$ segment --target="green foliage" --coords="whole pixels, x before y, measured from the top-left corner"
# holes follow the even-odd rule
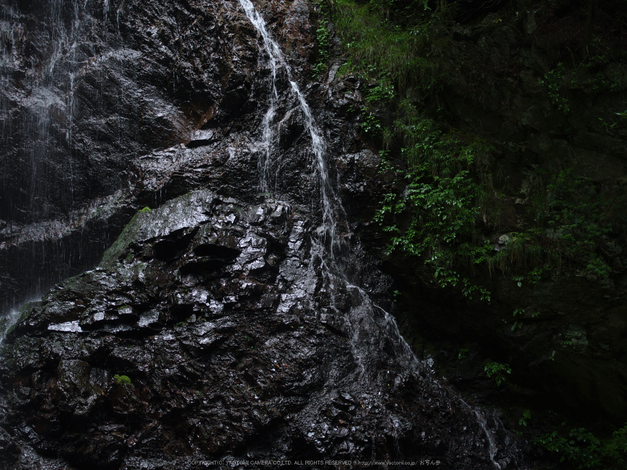
[[[560,345],[565,348],[568,347],[573,347],[574,345],[573,336],[567,333],[565,335],[565,339],[561,341],[560,340]]]
[[[559,62],[556,67],[545,74],[543,78],[538,81],[539,85],[545,88],[548,94],[550,100],[555,107],[566,114],[571,111],[567,92],[568,84],[563,63]]]
[[[430,44],[442,25],[442,18],[432,10],[426,0],[373,0],[365,2],[337,0],[329,2],[337,30],[346,47],[347,63],[342,68],[343,73],[359,74],[371,84],[364,95],[365,105],[361,112],[361,130],[388,150],[394,148],[395,159],[407,162],[404,169],[396,168],[397,187],[406,188],[402,193],[388,193],[375,218],[391,236],[389,252],[398,251],[415,258],[433,273],[433,283],[441,287],[454,287],[470,298],[476,296],[489,301],[491,293],[461,273],[469,267],[471,271],[487,258],[491,249],[488,242],[477,242],[475,238],[475,224],[480,212],[479,207],[487,192],[486,175],[480,170],[489,147],[475,138],[442,131],[435,121],[424,116],[419,103],[404,98],[409,87],[427,92],[439,83],[438,59],[430,56]],[[387,116],[396,116],[392,123]]]
[[[492,274],[497,269],[511,277],[519,287],[536,283],[567,261],[578,266],[588,276],[600,279],[608,277],[612,272],[600,252],[600,243],[611,227],[607,222],[607,212],[593,185],[567,171],[537,178],[547,183],[529,196],[531,213],[535,215],[535,225],[510,234],[506,245],[495,251],[489,240],[479,240],[475,227],[479,220],[489,226],[496,218],[486,203],[495,197],[487,164],[492,148],[474,137],[443,129],[416,96],[430,96],[446,79],[442,74],[441,51],[449,47],[446,11],[437,8],[444,2],[400,0],[328,0],[334,23],[346,49],[346,63],[341,69],[343,73],[358,74],[370,84],[364,94],[365,105],[361,112],[361,130],[375,143],[388,151],[383,167],[397,177],[394,187],[403,189],[385,195],[376,219],[390,236],[389,250],[412,258],[432,275],[432,282],[441,288],[453,287],[469,298],[490,299],[490,291],[472,279],[478,270]],[[609,52],[597,41],[590,46],[588,55],[579,67],[569,67],[561,63],[545,74],[541,82],[555,106],[565,112],[570,112],[569,96],[574,89],[617,89],[623,82],[603,79],[597,72],[608,75]],[[464,8],[465,1],[447,2],[448,8]],[[511,328],[515,330],[523,325],[517,318]]]
[[[589,276],[600,279],[607,279],[611,272],[611,268],[607,264],[607,263],[597,256],[593,256],[589,261],[586,266],[586,271]]]
[[[141,213],[149,213],[153,210],[150,207],[146,206],[139,211]]]
[[[393,85],[388,81],[380,81],[373,87],[369,89],[365,97],[365,101],[368,103],[373,103],[388,102],[388,103],[396,97],[396,93]]]
[[[480,239],[474,226],[479,222],[490,227],[498,222],[498,210],[492,211],[489,205],[498,196],[492,187],[489,166],[490,147],[477,139],[440,126],[427,99],[447,81],[445,70],[451,71],[447,62],[441,60],[452,45],[451,17],[476,8],[465,0],[443,2],[420,0],[327,0],[336,30],[345,45],[346,61],[340,72],[356,74],[370,84],[364,94],[365,105],[361,112],[361,129],[374,145],[389,150],[388,162],[381,166],[396,175],[395,188],[402,188],[386,195],[376,218],[390,237],[389,249],[413,258],[433,275],[432,282],[441,287],[454,287],[468,297],[490,298],[490,293],[474,279],[475,274],[487,271],[491,275],[498,269],[520,287],[533,285],[557,270],[573,266],[583,275],[598,279],[607,278],[612,272],[605,260],[602,242],[612,229],[608,215],[611,210],[591,182],[575,177],[571,169],[554,174],[535,175],[541,184],[532,188],[527,197],[534,223],[510,234],[508,243],[494,249],[489,240]],[[587,46],[585,58],[571,64],[563,60],[539,80],[555,107],[565,113],[570,113],[572,94],[623,90],[627,84],[625,72],[626,53],[611,50],[597,39]],[[627,118],[627,112],[613,114],[600,122],[612,131]],[[516,318],[511,330],[519,329],[523,323]]]
[[[513,313],[513,317],[515,318],[519,315],[520,315],[524,314],[525,310],[526,309],[520,308],[516,308]],[[522,324],[520,321],[516,320],[512,326],[510,331],[514,331],[518,328],[522,328]]]
[[[116,383],[124,385],[129,385],[132,383],[130,378],[126,375],[121,375],[115,374],[114,377]]]
[[[519,288],[525,284],[533,285],[540,281],[544,273],[550,270],[550,266],[560,264],[562,256],[560,252],[556,251],[552,240],[547,240],[540,230],[531,230],[527,232],[514,232],[510,234],[510,241],[505,247],[486,258],[487,269],[491,274],[498,269],[505,274],[524,267],[525,274],[514,274],[511,278]]]
[[[627,462],[627,425],[614,432],[610,439],[600,439],[592,433],[584,428],[574,428],[569,431],[566,437],[555,431],[543,435],[534,439],[534,443],[543,449],[547,453],[561,462],[567,462],[577,469],[606,470],[617,470],[626,468]]]
[[[412,116],[406,109],[410,104],[402,101],[400,108],[402,117],[394,123],[396,131],[406,145],[401,151],[409,166],[406,170],[398,172],[399,179],[404,180],[405,189],[401,194],[393,193],[387,194],[375,218],[391,236],[389,251],[401,250],[404,254],[420,259],[422,263],[432,269],[434,283],[441,287],[459,287],[465,296],[471,298],[476,294],[482,299],[489,300],[491,294],[481,286],[473,284],[459,272],[461,265],[471,266],[483,262],[491,249],[489,244],[474,242],[474,227],[479,210],[476,203],[485,189],[476,182],[471,173],[478,154],[487,151],[486,146],[479,142],[466,143],[456,136],[444,134],[436,128],[434,122],[416,115]]]
[[[527,409],[528,410],[524,410],[520,419],[519,418],[518,424],[521,426],[527,426],[528,423],[531,418],[531,411]]]
[[[557,249],[570,259],[578,261],[585,266],[587,274],[600,278],[607,278],[611,271],[609,267],[599,256],[597,252],[603,237],[610,233],[609,212],[612,201],[599,197],[593,183],[575,175],[571,168],[557,174],[547,188],[547,197],[545,209],[539,215],[544,225],[550,228],[549,235]]]
[[[384,127],[379,119],[376,115],[376,110],[382,105],[391,105],[396,97],[396,93],[393,85],[384,77],[367,91],[365,96],[366,106],[362,109],[360,126],[363,131],[373,137],[378,138],[384,136],[388,136],[383,139],[389,141],[389,130]]]
[[[396,86],[412,85],[427,89],[434,85],[438,66],[426,56],[428,40],[427,26],[430,18],[422,15],[425,11],[426,1],[375,1],[364,3],[348,0],[331,0],[334,22],[347,49],[349,64],[346,69],[370,78],[379,78],[381,73],[386,73]],[[407,22],[408,18],[422,18],[421,27],[417,28],[414,21]]]
[[[598,118],[601,123],[605,128],[608,133],[613,135],[615,131],[619,128],[624,128],[627,123],[627,111],[622,112],[618,112],[614,113],[614,116],[618,116],[617,118],[613,118],[610,123],[604,119],[600,117]]]
[[[523,324],[523,316],[526,316],[527,319],[532,318],[530,319],[535,319],[540,315],[540,311],[535,311],[528,313],[526,308],[516,308],[513,312],[512,316],[515,320],[511,328],[511,331],[515,331],[517,329],[522,328]]]
[[[365,111],[362,115],[362,121],[360,124],[361,129],[366,133],[372,135],[379,135],[383,130],[382,126],[379,119],[373,114],[375,113]]]
[[[512,273],[512,279],[520,288],[525,284],[534,285],[548,273],[554,269],[561,269],[572,266],[578,269],[582,275],[596,279],[606,279],[611,273],[611,269],[604,260],[602,254],[603,241],[612,231],[612,220],[615,201],[600,193],[594,183],[584,178],[576,176],[572,169],[565,169],[553,175],[542,175],[540,179],[549,180],[544,186],[535,188],[529,211],[535,225],[524,232],[511,233],[509,243],[501,251],[486,259],[490,272],[498,269],[507,274],[514,269],[519,272]]]
[[[575,63],[568,67],[562,62],[557,63],[555,67],[549,71],[539,80],[539,84],[546,90],[553,105],[559,110],[566,114],[571,112],[569,95],[575,91],[580,90],[589,94],[595,94],[621,91],[625,89],[626,82],[625,75],[627,68],[626,60],[627,56],[624,51],[613,52],[609,47],[603,45],[600,39],[595,38],[587,49],[588,53],[583,61]]]
[[[322,0],[313,0],[318,5],[320,13],[318,27],[316,31],[316,39],[318,51],[318,55],[316,63],[313,68],[314,70],[314,79],[327,69],[327,66],[331,49],[331,34],[329,30],[329,12],[326,3]]]
[[[524,313],[526,309],[522,308],[516,308],[513,313],[513,317],[524,314]]]
[[[488,378],[493,378],[498,387],[506,381],[506,375],[508,375],[512,372],[509,364],[505,364],[496,362],[489,362],[484,365],[484,370]]]

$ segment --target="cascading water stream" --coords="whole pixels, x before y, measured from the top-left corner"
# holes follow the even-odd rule
[[[268,192],[270,175],[271,159],[274,143],[274,136],[273,127],[276,113],[276,109],[278,98],[278,93],[276,85],[277,79],[277,72],[279,65],[283,65],[282,56],[277,44],[271,39],[266,29],[263,20],[254,8],[250,2],[240,2],[250,20],[262,35],[264,48],[268,56],[268,64],[271,70],[271,87],[267,112],[264,116],[262,123],[262,130],[263,140],[261,144],[264,158],[259,160],[260,178],[260,187],[262,192]]]
[[[418,371],[422,366],[400,334],[395,321],[391,315],[380,307],[375,305],[364,290],[358,286],[349,283],[336,255],[340,247],[339,237],[337,232],[338,218],[345,218],[345,211],[331,184],[325,160],[327,149],[325,141],[316,123],[308,103],[292,75],[291,69],[283,57],[279,46],[268,33],[265,22],[249,0],[239,0],[240,4],[253,24],[259,32],[263,41],[263,48],[270,57],[269,62],[272,68],[270,111],[265,116],[274,115],[277,96],[276,78],[278,65],[283,67],[287,74],[291,90],[303,115],[305,128],[311,137],[311,143],[321,195],[322,225],[318,231],[319,240],[312,240],[312,256],[320,260],[320,270],[327,289],[331,294],[332,308],[334,308],[335,292],[340,284],[352,293],[353,305],[348,320],[352,334],[353,351],[360,365],[362,378],[372,374],[363,363],[378,346],[377,340],[372,341],[371,333],[377,330],[393,340],[398,361],[411,370]],[[268,130],[264,129],[265,148],[270,152],[273,138],[272,121],[264,119],[264,125],[268,124]],[[342,225],[346,225],[344,220],[341,220]]]
[[[326,151],[324,139],[317,128],[309,106],[298,85],[293,78],[290,66],[285,60],[277,42],[272,38],[267,30],[265,21],[253,6],[250,0],[238,0],[248,17],[260,34],[263,41],[263,48],[268,55],[272,74],[270,99],[269,108],[263,119],[263,137],[264,161],[259,165],[262,169],[261,176],[261,186],[264,191],[268,190],[268,175],[272,162],[274,135],[273,124],[276,112],[276,104],[278,99],[277,82],[277,75],[278,67],[284,68],[292,90],[298,101],[298,105],[304,116],[304,124],[310,135],[312,142],[312,149],[315,159],[320,185],[322,208],[322,228],[326,241],[330,248],[329,254],[333,259],[337,245],[337,228],[335,211],[342,208],[329,181],[328,173],[324,159]]]
[[[478,421],[485,433],[488,440],[489,446],[489,455],[490,459],[493,464],[498,470],[502,469],[501,465],[494,459],[498,451],[493,434],[487,425],[485,417],[479,409],[473,409]]]
[[[347,316],[352,351],[359,367],[357,380],[373,383],[376,379],[379,365],[370,363],[370,358],[379,356],[381,347],[381,337],[391,341],[393,345],[393,361],[402,367],[406,374],[426,376],[423,372],[431,367],[431,363],[424,363],[418,359],[402,336],[392,315],[384,309],[374,303],[365,290],[349,282],[336,255],[340,246],[337,233],[338,217],[345,218],[345,211],[330,182],[325,158],[327,151],[325,142],[304,96],[292,75],[291,69],[283,57],[279,46],[268,33],[264,19],[255,9],[250,0],[238,0],[247,16],[261,35],[263,42],[263,48],[268,55],[272,74],[269,108],[263,120],[263,139],[264,159],[261,172],[262,188],[269,190],[267,181],[272,156],[274,137],[273,123],[275,118],[278,93],[276,84],[277,76],[277,67],[283,67],[287,75],[293,95],[297,97],[299,107],[304,117],[304,125],[311,138],[312,151],[315,157],[316,173],[319,180],[322,210],[322,228],[318,230],[319,240],[312,240],[312,260],[317,257],[320,262],[320,271],[326,288],[331,294],[331,307],[339,313],[335,305],[335,292],[340,284],[348,291],[352,293],[352,306]],[[479,409],[469,407],[470,411],[476,416],[478,424],[484,431],[488,442],[490,459],[495,468],[501,470],[501,466],[495,459],[498,449],[493,434],[487,425],[485,417]],[[389,418],[391,430],[395,434],[398,424],[393,416]],[[399,375],[395,380],[404,380]]]
[[[290,85],[291,90],[303,115],[305,128],[310,136],[316,174],[320,188],[320,197],[322,216],[322,224],[317,231],[318,238],[312,239],[311,267],[319,263],[319,274],[322,279],[322,288],[329,296],[330,305],[320,313],[321,320],[328,321],[327,316],[334,317],[336,323],[340,322],[342,330],[346,331],[349,337],[353,356],[358,366],[353,381],[374,384],[380,381],[380,363],[372,358],[380,357],[383,343],[392,342],[393,357],[388,360],[404,369],[401,375],[410,374],[418,375],[425,367],[416,357],[400,334],[395,321],[389,313],[374,303],[363,289],[349,282],[341,266],[342,260],[336,257],[340,248],[339,235],[337,231],[338,219],[345,226],[345,212],[330,181],[325,159],[327,152],[327,147],[306,100],[281,53],[279,46],[269,35],[263,19],[254,8],[250,0],[240,0],[241,5],[263,39],[264,49],[269,56],[272,69],[271,97],[269,109],[264,120],[264,150],[266,151],[264,169],[270,168],[268,161],[272,153],[273,131],[270,116],[275,116],[277,64],[285,69]],[[336,304],[338,292],[344,290],[350,292],[352,306],[346,314],[342,313]],[[395,435],[398,424],[391,415],[389,421],[391,434]],[[379,402],[381,393],[371,398],[372,402]],[[395,380],[404,380],[399,376]]]

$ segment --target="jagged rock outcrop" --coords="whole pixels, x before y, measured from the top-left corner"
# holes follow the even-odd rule
[[[12,437],[4,437],[4,468],[25,469],[34,462],[44,462],[51,468],[157,468],[172,464],[182,468],[201,468],[213,459],[317,459],[439,461],[444,467],[470,468],[521,468],[517,439],[499,427],[498,417],[485,417],[436,380],[429,366],[412,361],[381,307],[371,304],[360,288],[335,277],[331,282],[315,245],[315,229],[304,208],[272,199],[250,205],[203,189],[172,199],[153,211],[140,211],[104,257],[100,267],[59,284],[17,323],[8,336],[8,362],[3,365],[3,396],[7,385],[12,394],[4,409],[2,424]]]

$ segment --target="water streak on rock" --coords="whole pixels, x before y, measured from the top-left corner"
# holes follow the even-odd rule
[[[273,121],[276,112],[277,88],[277,67],[281,66],[285,69],[291,88],[298,100],[298,104],[304,116],[304,123],[310,135],[315,162],[320,183],[322,210],[322,229],[325,241],[330,248],[329,254],[333,258],[338,247],[336,214],[341,207],[330,181],[325,160],[326,152],[326,146],[323,138],[316,124],[307,101],[293,77],[290,67],[285,60],[278,44],[270,35],[267,29],[265,21],[255,9],[250,0],[239,0],[240,4],[248,17],[262,37],[264,50],[270,57],[269,61],[272,71],[270,102],[269,107],[263,121],[264,128],[263,133],[264,138],[263,145],[265,153],[265,160],[262,166],[261,186],[264,190],[268,190],[268,172],[271,165],[272,146],[274,139]]]
[[[18,310],[13,309],[5,315],[0,316],[0,346],[1,346],[5,338],[7,331],[18,321],[20,314]]]

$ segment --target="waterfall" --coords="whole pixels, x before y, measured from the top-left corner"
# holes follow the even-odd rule
[[[356,380],[381,386],[381,366],[380,359],[385,342],[391,342],[393,353],[387,360],[402,370],[394,379],[395,386],[403,382],[408,375],[419,376],[424,380],[431,380],[437,388],[441,387],[432,376],[432,360],[420,361],[402,336],[393,316],[383,308],[375,304],[364,289],[350,282],[342,266],[342,260],[336,257],[340,247],[338,225],[347,226],[344,208],[331,183],[326,163],[327,147],[322,133],[318,127],[306,99],[294,78],[290,67],[284,58],[277,42],[270,36],[264,20],[254,7],[250,0],[239,0],[240,5],[261,36],[271,70],[271,87],[269,105],[263,120],[262,138],[263,162],[259,164],[260,169],[261,187],[269,191],[268,181],[275,138],[274,123],[278,98],[277,83],[277,71],[279,66],[285,70],[293,94],[304,117],[304,125],[311,138],[311,147],[315,162],[316,172],[320,188],[320,200],[322,215],[322,225],[317,232],[319,239],[312,241],[312,259],[309,265],[314,265],[314,258],[319,261],[324,287],[331,295],[331,310],[344,321],[350,336],[351,349],[358,366]],[[501,466],[495,459],[498,449],[494,436],[481,410],[468,407],[487,437],[489,458],[496,469],[501,470]],[[336,292],[342,288],[351,292],[352,304],[347,315],[342,314],[336,306]],[[399,421],[391,414],[388,419],[391,435],[396,436]],[[299,285],[300,294],[307,292],[307,287]],[[396,440],[397,456],[401,453]],[[378,358],[373,364],[371,358]]]
[[[477,418],[477,419],[485,433],[488,440],[489,446],[489,455],[490,459],[493,464],[498,470],[502,470],[501,466],[495,459],[498,449],[496,445],[494,436],[492,432],[488,427],[485,417],[480,410],[474,408],[474,412]]]
[[[340,285],[351,293],[353,306],[345,321],[350,332],[353,352],[359,364],[361,378],[370,380],[375,372],[368,367],[367,361],[379,347],[379,340],[373,332],[379,331],[393,341],[397,360],[406,367],[417,372],[422,366],[400,334],[395,321],[391,314],[373,303],[364,289],[350,283],[342,267],[342,260],[336,257],[341,245],[339,240],[338,225],[346,226],[345,211],[331,183],[325,158],[327,157],[327,145],[303,93],[294,78],[290,67],[284,58],[277,42],[270,36],[263,18],[255,9],[250,0],[239,0],[240,4],[259,33],[263,42],[263,49],[269,56],[269,63],[272,69],[271,94],[269,109],[264,118],[263,140],[264,158],[270,159],[271,144],[274,140],[272,122],[278,97],[276,80],[278,67],[284,68],[290,84],[290,90],[304,117],[304,125],[310,136],[316,176],[320,187],[320,201],[322,216],[322,224],[317,231],[318,239],[312,240],[312,257],[320,262],[320,269],[326,289],[331,295],[331,308],[337,311],[335,303],[336,293]],[[262,166],[264,170],[261,175],[262,182],[266,178],[265,171],[270,165],[266,162]]]
[[[29,32],[21,22],[20,9],[16,6],[7,6],[0,33],[3,37],[3,47],[0,51],[0,82],[3,88],[0,98],[0,111],[2,115],[1,147],[8,154],[13,154],[11,159],[19,161],[20,174],[7,162],[2,162],[4,169],[0,190],[6,191],[7,181],[21,180],[23,194],[6,194],[0,217],[28,223],[54,216],[58,206],[69,208],[74,204],[73,137],[73,118],[75,78],[80,65],[79,50],[84,30],[83,17],[87,1],[79,0],[64,1],[50,0],[42,5],[40,14],[46,35],[41,40],[39,58],[42,63],[36,74],[17,79],[13,77],[14,72],[23,68],[22,48],[28,43]],[[23,114],[12,113],[11,108],[21,109]]]
[[[293,76],[290,66],[285,60],[278,44],[269,34],[264,20],[254,7],[250,0],[238,0],[248,17],[260,34],[263,41],[263,48],[269,57],[269,64],[271,68],[271,89],[269,106],[263,120],[263,139],[264,161],[260,162],[261,174],[261,185],[263,192],[270,189],[268,185],[269,171],[272,165],[273,142],[275,141],[273,126],[276,110],[276,103],[278,99],[277,84],[277,73],[279,65],[285,70],[293,93],[297,98],[298,105],[304,116],[304,124],[311,137],[313,154],[315,159],[316,169],[320,184],[322,211],[322,223],[321,230],[324,234],[324,239],[330,248],[329,255],[333,257],[338,246],[337,235],[336,211],[340,210],[341,206],[333,188],[330,183],[325,161],[326,147],[325,142],[316,124],[308,104]]]
[[[273,130],[278,98],[278,93],[276,85],[278,67],[286,65],[283,59],[279,46],[269,35],[265,26],[265,22],[254,8],[250,1],[240,1],[241,6],[243,7],[248,17],[255,26],[262,36],[264,49],[268,56],[268,64],[271,70],[271,86],[268,109],[264,116],[262,123],[262,135],[263,139],[261,146],[264,157],[259,160],[260,178],[260,188],[262,192],[269,192],[269,186],[270,170],[272,163],[272,153],[274,149],[274,144],[275,138]]]

